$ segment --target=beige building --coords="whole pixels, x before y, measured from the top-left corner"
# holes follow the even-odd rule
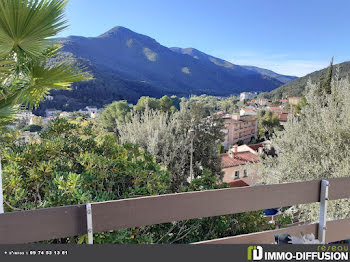
[[[258,183],[257,172],[253,169],[247,166],[248,163],[255,163],[259,161],[259,153],[263,148],[262,143],[257,145],[247,146],[248,145],[238,146],[234,146],[229,152],[225,154],[221,154],[221,162],[224,173],[223,182],[230,184],[233,187],[238,187],[254,185]]]
[[[229,148],[234,145],[241,141],[244,143],[249,143],[253,137],[254,138],[257,139],[258,132],[257,125],[257,116],[245,115],[244,116],[238,115],[226,115],[222,118],[224,118],[225,129],[224,131],[226,134],[224,145],[225,148]]]
[[[288,103],[291,105],[296,105],[300,103],[301,99],[301,97],[288,97]]]

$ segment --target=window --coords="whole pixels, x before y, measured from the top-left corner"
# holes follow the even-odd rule
[[[247,169],[244,169],[244,177],[243,175],[244,178],[248,177],[248,174]]]
[[[239,175],[241,175],[239,173],[241,172],[238,171],[234,171],[234,178],[235,180],[239,179]]]

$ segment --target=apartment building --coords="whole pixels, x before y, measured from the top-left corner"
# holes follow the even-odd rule
[[[240,94],[240,101],[248,100],[257,96],[257,93],[249,92],[243,92],[241,93]]]
[[[250,115],[242,115],[244,116],[233,114],[235,115],[226,115],[223,117],[224,121],[225,129],[224,131],[226,135],[224,143],[224,148],[229,148],[234,145],[239,143],[240,141],[246,144],[250,142],[252,138],[257,139],[258,133],[257,122],[257,117]]]

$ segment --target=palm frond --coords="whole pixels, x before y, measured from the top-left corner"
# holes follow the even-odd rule
[[[0,83],[1,83],[10,76],[13,72],[16,66],[15,64],[15,60],[10,58],[6,59],[2,58],[4,59],[0,59]]]
[[[20,106],[16,105],[14,106],[8,105],[10,106],[0,107],[0,127],[3,126],[7,125],[14,121],[17,117],[20,111]]]
[[[72,65],[61,64],[50,67],[46,66],[46,61],[41,63],[36,63],[31,65],[29,75],[30,81],[29,87],[21,92],[20,102],[25,104],[30,108],[35,106],[48,95],[50,89],[68,89],[73,83],[77,82],[90,80],[91,76],[87,73],[82,71],[82,69]]]
[[[13,51],[17,53],[21,56],[37,57],[40,56],[50,43],[49,37],[52,37],[66,28],[66,20],[64,20],[64,8],[67,3],[67,0],[0,0],[0,57],[6,56]]]

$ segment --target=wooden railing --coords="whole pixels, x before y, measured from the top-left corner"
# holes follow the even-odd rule
[[[225,215],[271,208],[276,208],[309,203],[320,202],[321,181],[304,182],[272,185],[265,185],[241,188],[235,188],[145,197],[97,203],[91,203],[92,221],[90,227],[94,233],[121,229],[190,219]],[[87,205],[75,205],[45,209],[1,214],[0,219],[0,244],[12,244],[33,242],[87,234],[88,230],[87,216]],[[318,234],[318,224],[310,224],[244,235],[235,236],[202,242],[197,244],[265,244],[274,243],[274,234],[287,233],[298,236],[302,233],[313,233],[317,238]],[[350,219],[334,221],[327,221],[326,242],[331,242],[350,238]],[[334,200],[346,198],[350,198],[350,178],[329,179],[329,200]]]

